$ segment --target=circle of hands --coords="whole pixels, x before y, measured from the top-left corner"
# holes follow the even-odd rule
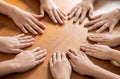
[[[94,45],[87,44],[83,44],[80,46],[80,50],[78,50],[74,48],[69,49],[66,53],[62,53],[59,51],[53,54],[49,61],[50,70],[52,74],[52,76],[56,79],[62,79],[62,77],[67,78],[65,79],[70,79],[70,77],[72,69],[79,73],[79,74],[86,75],[90,75],[89,70],[96,66],[87,56],[87,55],[98,58],[104,60],[109,60],[115,65],[120,66],[118,65],[120,64],[113,60],[113,58],[109,55],[111,55],[111,51],[114,52],[119,52],[117,51],[116,51],[109,47],[114,47],[119,45],[120,43],[118,40],[119,38],[120,40],[120,36],[116,35],[101,34],[104,30],[109,29],[109,33],[111,34],[112,33],[114,28],[119,21],[118,14],[119,16],[119,10],[117,9],[113,10],[110,12],[93,17],[93,13],[94,9],[93,6],[93,2],[88,0],[83,1],[74,6],[72,10],[67,14],[62,11],[52,0],[40,0],[41,5],[40,6],[40,15],[32,14],[22,10],[18,8],[14,8],[13,14],[9,14],[9,16],[21,30],[25,33],[31,32],[31,33],[36,35],[38,34],[42,34],[47,26],[38,20],[38,19],[42,19],[45,15],[45,13],[47,13],[51,20],[56,24],[64,24],[66,19],[69,19],[67,20],[73,19],[73,23],[75,23],[79,22],[79,24],[83,23],[83,22],[87,16],[90,20],[85,24],[86,28],[88,25],[88,31],[91,31],[97,29],[96,33],[94,33],[88,34],[88,39],[92,41],[98,43]],[[14,71],[12,72],[23,72],[28,70],[44,62],[45,57],[47,53],[47,49],[40,49],[40,47],[36,47],[36,48],[30,50],[24,51],[21,49],[32,45],[33,45],[35,40],[31,35],[29,35],[21,34],[16,36],[10,37],[0,37],[0,43],[1,43],[0,47],[0,51],[2,52],[12,54],[10,53],[17,54],[15,58],[5,62],[11,64]]]

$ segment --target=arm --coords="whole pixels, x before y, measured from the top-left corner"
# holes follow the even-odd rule
[[[15,58],[12,59],[7,61],[1,62],[0,63],[0,76],[3,76],[11,73],[15,73],[24,72],[29,70],[40,64],[44,62],[45,56],[47,53],[48,52],[44,49],[45,50],[40,50],[40,47],[37,47],[31,50],[24,51],[16,55]]]
[[[0,1],[0,13],[4,14],[8,16],[10,16],[10,14],[14,9],[15,7],[14,6],[7,3],[3,1]]]
[[[16,6],[10,4],[3,1],[0,1],[0,13],[4,14],[10,17],[14,22],[24,33],[28,33],[28,31],[36,35],[39,33],[40,34],[42,34],[44,32],[45,26],[44,24],[38,21],[39,20],[37,19],[42,17],[40,15],[32,14],[28,12],[16,7]]]
[[[112,60],[116,61],[119,65],[120,63],[120,51],[114,50],[113,51],[115,52],[111,53],[112,55],[111,56]]]
[[[7,74],[14,73],[14,69],[11,63],[11,60],[8,61],[0,62],[0,76],[3,76]]]
[[[94,77],[98,79],[120,79],[120,76],[113,73],[102,68],[98,66],[95,66],[90,69],[92,70],[90,74],[89,72],[89,75]]]

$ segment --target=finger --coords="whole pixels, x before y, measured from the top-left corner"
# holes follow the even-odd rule
[[[45,58],[46,57],[39,59],[41,60],[36,61],[36,65],[38,65],[44,62]]]
[[[31,39],[33,38],[31,35],[29,36],[18,37],[18,40],[22,40]]]
[[[112,34],[114,27],[114,25],[111,25],[109,28],[109,33]]]
[[[41,52],[38,52],[42,54],[40,54],[36,56],[36,60],[41,60],[41,58],[44,58],[46,56],[47,52],[41,53]]]
[[[10,52],[15,54],[23,52],[23,50],[19,49],[12,49],[12,52]]]
[[[46,25],[40,22],[36,19],[32,17],[32,21],[37,25],[44,30],[46,27]]]
[[[71,8],[73,9],[69,11],[68,14],[69,15],[73,12],[76,7],[73,7],[75,8]]]
[[[27,42],[29,43],[18,44],[20,45],[16,48],[24,48],[30,46],[34,44],[34,42]]]
[[[94,20],[99,18],[103,15],[98,15],[93,17],[90,19]]]
[[[103,31],[109,27],[109,24],[104,24],[101,28],[96,31],[98,33],[102,32]]]
[[[76,14],[73,21],[75,23],[79,20],[82,10],[80,8],[76,13]]]
[[[61,54],[59,50],[57,53],[57,60],[61,60]]]
[[[101,21],[95,24],[89,28],[87,29],[90,31],[91,31],[103,25],[104,25],[104,21]]]
[[[57,60],[56,56],[57,58],[56,53],[54,53],[52,57],[53,61],[53,63],[56,63],[56,58]]]
[[[28,32],[23,25],[19,25],[18,27],[25,33],[29,33]]]
[[[13,36],[17,38],[23,38],[21,37],[25,36],[25,34],[21,34]]]
[[[79,8],[75,8],[68,17],[70,19],[74,16],[78,9]]]
[[[45,49],[41,50],[40,50],[34,53],[35,56],[37,56],[41,54],[46,52],[47,54],[47,50]]]
[[[85,53],[82,51],[78,51],[80,50],[76,51],[81,55],[85,57],[87,57]]]
[[[97,19],[96,19],[86,23],[85,26],[90,26],[95,24],[101,21],[103,19],[99,18]]]
[[[72,67],[75,68],[75,65],[72,60],[69,59],[69,61]]]
[[[40,51],[40,47],[37,47],[33,49],[30,51],[33,53]]]
[[[32,25],[30,26],[36,30],[36,31],[40,33],[40,34],[44,32],[39,26],[34,23],[33,24],[34,20],[32,23],[31,19],[29,22],[29,25]]]
[[[63,16],[66,16],[68,14],[64,13],[64,11],[60,9],[59,10],[61,14],[62,12]]]
[[[94,42],[102,42],[103,40],[102,36],[101,38],[96,38],[98,37],[94,38],[90,37],[88,39]]]
[[[52,11],[50,9],[50,12],[47,12],[51,19],[54,23],[58,23]]]
[[[43,18],[44,16],[44,10],[41,6],[40,8],[40,14]]]
[[[58,9],[58,13],[60,17],[62,20],[66,20],[66,18],[64,14],[59,10]]]
[[[55,10],[53,10],[54,15],[59,23],[62,24],[63,24],[63,22],[58,14],[59,13]]]
[[[81,16],[79,21],[81,24],[84,20],[87,14],[87,10],[83,10],[81,14]]]
[[[66,59],[66,54],[64,53],[62,53],[62,59]]]
[[[93,12],[93,8],[90,8],[89,13],[88,13],[90,20],[92,18]]]
[[[38,19],[40,19],[44,17],[41,15],[31,14],[32,16]]]
[[[95,38],[101,38],[105,36],[104,34],[100,33],[90,33],[89,32],[88,37]]]
[[[51,57],[49,61],[50,67],[50,68],[53,67],[53,62],[51,61],[53,61]]]
[[[36,41],[35,40],[35,38],[31,38],[31,39],[20,40],[18,41],[22,44],[32,42]]]
[[[70,52],[68,51],[67,53],[71,60],[75,61],[76,56]]]
[[[70,51],[70,52],[76,56],[79,54],[75,51],[78,49],[73,48],[75,49],[72,48],[68,50]]]
[[[31,27],[32,26],[26,23],[25,25],[24,23],[25,28],[28,30],[32,33],[36,35],[37,34],[39,34]]]

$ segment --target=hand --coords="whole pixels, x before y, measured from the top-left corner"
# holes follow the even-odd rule
[[[24,51],[19,54],[13,59],[11,61],[12,67],[13,65],[14,72],[24,72],[40,64],[44,61],[45,57],[46,53],[47,54],[46,50],[40,50],[40,47],[38,47],[31,50],[25,51]]]
[[[54,54],[50,59],[50,70],[54,79],[70,79],[71,73],[72,70],[69,62],[65,54],[65,53],[60,54],[60,52],[56,53],[54,53]]]
[[[45,29],[45,25],[37,20],[38,18],[42,18],[41,17],[40,15],[31,14],[22,10],[18,8],[14,7],[14,9],[10,15],[8,16],[12,18],[15,23],[24,33],[28,33],[28,31],[36,35],[37,34],[39,33],[42,34],[44,29]]]
[[[29,46],[30,46],[34,44],[34,40],[36,40],[31,36],[26,36],[23,34],[19,34],[21,35],[17,35],[12,37],[0,37],[0,51],[2,52],[11,54],[12,53],[16,54],[22,52],[23,50],[21,49]]]
[[[56,23],[64,24],[64,20],[67,18],[65,18],[66,14],[64,13],[63,12],[53,1],[54,0],[40,0],[41,4],[40,6],[40,10],[41,16],[44,16],[44,13],[47,12],[47,13],[50,17],[53,22]]]
[[[82,75],[89,75],[92,71],[92,70],[94,67],[95,66],[92,62],[91,60],[90,62],[90,60],[86,55],[85,53],[76,49],[70,49],[67,54],[69,54],[67,55],[71,58],[69,60],[71,64],[73,69],[77,72]]]
[[[68,13],[69,17],[68,15],[69,19],[74,18],[73,21],[75,24],[78,20],[80,22],[78,23],[82,23],[87,15],[88,12],[88,16],[91,17],[93,12],[93,1],[91,0],[81,0],[83,1],[79,3]]]
[[[96,45],[98,44],[93,45],[87,44],[82,44],[80,48],[82,49],[80,50],[83,50],[86,54],[91,56],[94,57],[99,58],[97,59],[108,60],[112,60],[113,59],[112,56],[114,52],[114,49],[112,49],[108,46],[104,45]]]
[[[114,28],[119,21],[120,19],[120,13],[118,9],[116,9],[108,13],[102,14],[91,19],[93,20],[89,22],[84,26],[90,26],[88,30],[91,31],[97,28],[100,28],[95,32],[99,33],[103,31],[108,28],[109,30],[110,35],[112,33]]]
[[[88,35],[88,39],[94,42],[97,42],[97,44],[107,45],[111,47],[114,47],[119,45],[120,43],[120,35],[114,35],[106,34],[96,33],[92,34],[92,33]]]

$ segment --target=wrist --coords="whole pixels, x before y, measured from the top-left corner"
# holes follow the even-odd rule
[[[42,3],[47,2],[47,0],[38,0]]]
[[[7,60],[9,61],[6,61],[8,68],[8,69],[10,72],[11,73],[15,73],[16,71],[16,69],[14,65],[12,60]]]
[[[63,77],[55,78],[56,79],[70,79],[70,77],[66,77],[62,76]]]
[[[17,7],[12,7],[9,11],[7,15],[8,16],[11,18],[13,18],[15,15],[16,10],[17,12]],[[12,13],[11,14],[11,12],[12,12]]]
[[[0,11],[1,13],[7,15],[8,16],[13,13],[10,12],[12,12],[13,6],[12,5],[7,3],[3,1],[0,1]]]
[[[114,51],[112,55],[112,60],[116,61],[116,59],[120,57],[120,51],[116,50],[112,50]]]
[[[119,21],[120,19],[120,8],[118,8],[114,10],[116,14],[116,17]]]
[[[93,4],[94,2],[94,0],[83,0],[81,1],[86,1]]]
[[[11,61],[10,59],[10,66],[13,72],[13,73],[17,72],[18,68],[17,64],[15,62],[13,58]]]
[[[88,69],[86,70],[88,70],[86,74],[86,75],[91,76],[95,75],[94,74],[94,72],[97,68],[97,65],[93,64],[94,65],[90,65]]]

